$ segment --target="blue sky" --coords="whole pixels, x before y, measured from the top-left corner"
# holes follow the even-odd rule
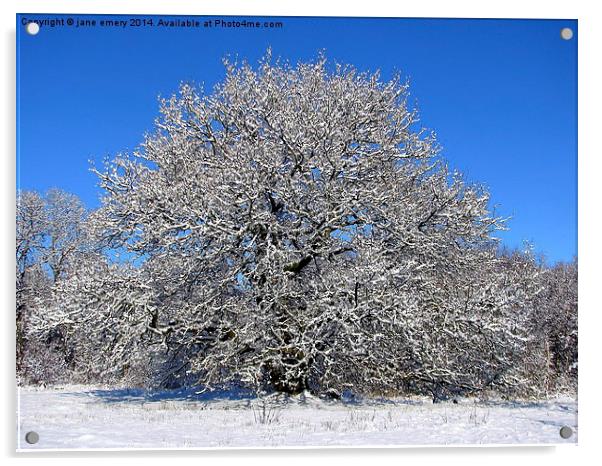
[[[97,207],[100,193],[88,162],[136,148],[158,114],[157,96],[173,94],[182,80],[203,83],[206,91],[223,78],[222,57],[230,53],[255,63],[271,45],[274,55],[294,62],[315,59],[321,49],[329,59],[352,64],[361,70],[381,70],[385,80],[398,71],[410,78],[411,92],[419,108],[423,125],[436,131],[445,158],[471,181],[482,183],[490,189],[497,214],[511,217],[510,230],[499,235],[509,247],[519,247],[527,239],[552,262],[572,259],[577,253],[577,22],[573,20],[510,20],[269,18],[284,23],[281,29],[254,29],[129,27],[43,27],[37,36],[28,36],[17,16],[17,73],[18,91],[17,188],[43,191],[54,186],[79,195],[89,207]],[[30,19],[55,18],[94,19],[81,15],[23,15]],[[566,26],[574,30],[573,40],[562,40],[559,31]],[[132,17],[98,15],[95,19],[127,19]],[[196,17],[200,22],[217,17]]]

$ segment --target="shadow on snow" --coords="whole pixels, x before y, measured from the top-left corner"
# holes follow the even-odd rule
[[[168,390],[151,390],[136,388],[104,389],[98,389],[80,392],[75,392],[65,393],[66,396],[91,397],[98,398],[107,403],[158,402],[163,401],[185,401],[198,402],[251,400],[257,398],[251,391],[240,388],[231,388],[227,390],[202,391],[202,387],[191,387],[191,388]]]

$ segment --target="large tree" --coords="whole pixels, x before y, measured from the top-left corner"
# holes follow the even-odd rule
[[[504,223],[489,212],[489,195],[484,188],[466,183],[441,160],[434,136],[420,127],[417,111],[409,106],[409,86],[397,78],[384,83],[377,74],[361,73],[349,66],[328,66],[324,58],[294,66],[272,61],[269,55],[256,67],[226,62],[226,79],[208,94],[184,84],[178,94],[162,101],[157,128],[133,154],[119,156],[98,173],[105,195],[96,223],[110,246],[135,263],[127,285],[109,282],[105,276],[73,276],[69,322],[84,321],[99,328],[90,334],[100,338],[118,330],[121,342],[139,342],[150,336],[162,351],[164,366],[175,377],[193,374],[201,384],[246,383],[256,388],[295,393],[306,390],[339,394],[346,389],[362,392],[413,390],[435,394],[478,390],[510,381],[509,372],[522,356],[526,345],[524,320],[532,290],[520,283],[509,283],[499,267],[494,234]],[[108,359],[124,362],[126,343],[106,352]],[[93,324],[91,309],[102,309],[101,317]],[[136,298],[128,300],[123,291],[129,289]]]

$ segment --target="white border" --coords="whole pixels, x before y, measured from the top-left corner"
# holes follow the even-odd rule
[[[384,0],[329,2],[324,0],[276,1],[261,0],[213,1],[157,0],[105,2],[96,0],[76,1],[9,1],[1,2],[3,31],[2,89],[5,108],[1,114],[4,149],[1,215],[3,220],[2,295],[6,304],[4,308],[3,371],[5,408],[3,419],[4,455],[15,460],[15,420],[16,392],[14,382],[14,260],[13,249],[14,245],[15,139],[14,105],[15,13],[51,13],[182,14],[316,16],[468,17],[523,18],[557,18],[578,19],[579,65],[579,317],[580,324],[579,447],[493,447],[474,449],[457,446],[453,448],[387,449],[294,450],[162,451],[32,453],[18,459],[21,464],[43,457],[44,464],[81,463],[80,457],[90,464],[105,464],[108,458],[144,459],[145,464],[164,464],[168,457],[178,457],[177,461],[235,463],[293,465],[342,459],[349,464],[362,464],[374,457],[379,462],[398,464],[402,461],[471,465],[480,464],[485,460],[491,465],[543,461],[550,465],[587,464],[594,458],[601,443],[598,437],[601,416],[598,390],[600,383],[597,339],[602,328],[596,290],[599,280],[596,274],[600,264],[599,227],[602,175],[598,135],[600,131],[602,103],[600,97],[600,60],[596,56],[602,43],[602,25],[593,1],[537,1],[511,0],[492,2],[464,0],[428,0],[395,3]]]

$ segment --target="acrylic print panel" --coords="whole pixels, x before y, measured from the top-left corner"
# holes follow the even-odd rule
[[[17,301],[18,449],[184,448],[541,444],[577,442],[576,71],[578,30],[575,20],[511,20],[67,15],[17,14]]]

